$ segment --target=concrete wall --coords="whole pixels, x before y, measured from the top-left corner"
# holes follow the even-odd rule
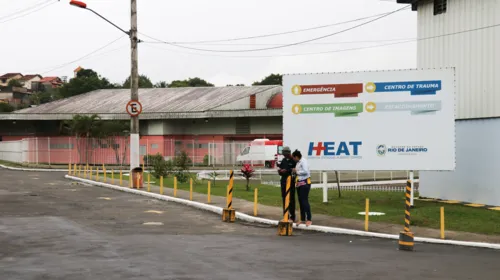
[[[500,206],[500,184],[497,176],[500,166],[500,118],[493,119],[469,120],[457,121],[456,126],[456,170],[452,172],[420,172],[420,184],[419,188],[421,196],[426,197],[455,200],[491,205]]]
[[[447,0],[447,12],[435,16],[433,1],[420,1],[418,8],[418,38],[423,39],[418,42],[418,53],[417,64],[418,68],[456,67],[456,85],[457,119],[496,117],[500,116],[500,96],[499,92],[500,84],[500,56],[497,52],[500,48],[500,27],[483,28],[500,24],[500,0]],[[446,34],[451,34],[461,32],[450,36],[440,36]],[[469,32],[462,31],[481,29]]]
[[[23,142],[22,140],[20,141],[8,141],[0,142],[0,160],[3,160],[13,162],[22,163],[23,161]]]
[[[236,131],[236,123],[235,119],[210,119],[206,123],[204,119],[197,119],[195,120],[154,120],[141,122],[141,134],[144,135],[221,135],[235,135]],[[259,118],[250,118],[250,128],[251,134],[282,134],[282,117],[263,117]]]

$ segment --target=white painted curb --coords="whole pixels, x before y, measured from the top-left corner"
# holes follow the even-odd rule
[[[67,169],[45,169],[29,168],[25,168],[13,167],[0,164],[0,167],[5,169],[19,171],[26,171],[45,172],[66,172],[69,170]]]
[[[174,202],[211,212],[221,215],[223,209],[220,207],[192,201],[144,191],[103,183],[66,175],[65,178],[80,182],[87,184],[108,188],[121,191],[145,196],[161,200]],[[312,225],[308,227],[302,226],[298,229],[304,230],[308,230],[327,233],[359,236],[380,238],[398,240],[400,236],[396,235],[370,232],[332,227]],[[437,244],[452,245],[472,247],[485,248],[500,250],[500,244],[490,243],[445,240],[430,238],[425,238],[415,237],[415,241],[419,242]],[[240,212],[236,212],[236,218],[243,221],[254,223],[258,223],[270,225],[278,225],[278,221],[251,216]],[[298,228],[295,224],[293,228]]]

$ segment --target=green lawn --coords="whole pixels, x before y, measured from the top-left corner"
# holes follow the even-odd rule
[[[342,191],[342,198],[338,198],[338,190],[329,190],[329,204],[322,204],[322,189],[312,189],[310,195],[310,201],[313,214],[321,214],[363,220],[364,216],[357,214],[365,210],[365,199],[370,198],[370,211],[386,213],[382,216],[371,216],[370,221],[377,221],[403,225],[404,219],[404,192],[350,191]],[[496,211],[465,206],[415,200],[415,207],[411,212],[411,225],[438,229],[440,225],[440,207],[445,206],[446,224],[446,229],[450,230],[489,234],[500,234],[500,211]],[[281,207],[281,196],[279,188],[265,185],[260,185],[256,182],[251,182],[251,191],[246,191],[244,181],[235,181],[233,197],[253,201],[254,197],[253,188],[259,186],[259,204]],[[212,195],[225,196],[226,192],[227,181],[217,181],[214,187],[212,182],[211,191]],[[207,181],[195,181],[194,192],[207,194]],[[165,178],[164,187],[173,188],[173,178]],[[178,183],[178,189],[189,191],[189,183]],[[151,179],[155,181],[157,186],[159,180]],[[124,176],[124,180],[128,180],[128,177]]]

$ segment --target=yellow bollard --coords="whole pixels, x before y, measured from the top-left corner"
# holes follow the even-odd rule
[[[440,233],[441,239],[445,239],[445,220],[444,207],[441,207],[440,210],[440,214],[441,226],[440,228],[441,234]]]
[[[192,202],[193,198],[193,181],[191,177],[190,179],[190,199]]]
[[[123,185],[123,181],[122,183],[123,179],[123,172],[124,171],[120,170],[119,179],[119,185],[122,186]]]
[[[291,181],[291,177],[290,175],[287,179],[286,186],[286,192],[285,203],[283,213],[283,220],[280,221],[278,225],[278,235],[283,236],[291,236],[293,231],[293,221],[292,224],[289,220],[289,215],[290,195]]]
[[[79,169],[78,176],[81,177],[82,177],[82,171],[83,167],[80,165],[79,164]]]
[[[147,186],[147,191],[150,192],[151,191],[150,186],[150,174],[148,171]]]
[[[369,200],[370,199],[366,198],[365,207],[365,231],[369,232]]]
[[[87,176],[87,166],[85,165],[84,164],[83,169],[84,169],[83,178],[85,178],[86,180]]]
[[[99,170],[97,167],[96,172],[95,180],[98,182],[99,182]]]
[[[72,167],[71,163],[69,163],[68,166],[68,175],[71,175]]]
[[[409,251],[413,251],[414,249],[414,235],[410,230],[410,218],[411,212],[410,214],[411,206],[411,182],[409,179],[407,182],[405,196],[406,197],[405,204],[405,217],[404,230],[400,232],[399,239],[399,250]]]
[[[174,197],[177,197],[177,177],[174,177]]]
[[[129,183],[129,187],[132,188],[133,188],[133,179],[131,171],[129,174],[129,181],[128,179]]]
[[[94,167],[90,166],[89,173],[89,179],[92,180],[93,172],[93,168]]]
[[[163,176],[161,176],[160,179],[160,193],[162,196],[164,192],[163,191]]]
[[[258,214],[258,188],[255,188],[254,191],[254,216],[257,216]]]
[[[77,165],[75,162],[74,167],[74,171],[73,175],[76,176],[77,174]]]
[[[86,165],[87,175],[89,175],[89,164],[87,163]]]
[[[107,172],[103,164],[103,171],[104,179],[104,183],[108,182],[107,181]]]
[[[234,177],[234,173],[232,169],[230,172],[229,183],[227,189],[227,208],[223,209],[223,213],[222,218],[223,222],[235,222],[235,210],[233,209],[232,202],[233,191]]]
[[[211,201],[211,181],[208,181],[207,192],[207,203],[209,203],[210,205]]]
[[[111,184],[114,184],[114,170],[112,170],[111,173]]]

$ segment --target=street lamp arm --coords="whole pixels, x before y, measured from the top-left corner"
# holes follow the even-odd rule
[[[95,11],[89,8],[85,8],[85,9],[90,11],[98,16],[121,31],[129,36],[130,36],[130,32],[126,31],[109,20],[107,19],[106,18]]]

